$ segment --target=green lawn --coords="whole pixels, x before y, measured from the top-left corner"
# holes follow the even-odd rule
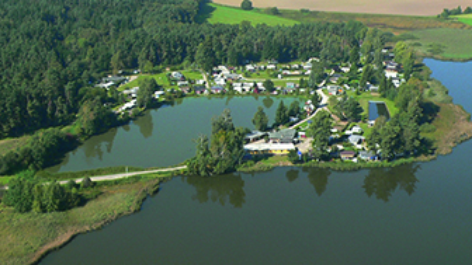
[[[464,15],[451,16],[457,18],[458,20],[459,21],[465,24],[472,26],[472,14],[462,14]]]
[[[414,43],[415,48],[421,53],[425,55],[431,55],[445,58],[458,59],[467,59],[472,57],[472,46],[469,44],[472,43],[472,30],[466,29],[437,28],[433,29],[429,29],[410,32],[418,39],[410,40],[407,42]]]
[[[300,22],[290,19],[284,18],[277,16],[265,14],[259,9],[254,9],[250,11],[246,11],[239,8],[232,7],[220,5],[211,3],[205,4],[201,7],[197,20],[200,24],[206,21],[212,24],[220,23],[229,24],[239,24],[243,21],[249,21],[253,25],[262,24],[266,24],[269,26],[278,26],[276,25],[289,26],[294,25]]]
[[[365,92],[360,94],[361,95],[356,95],[356,93],[352,91],[348,91],[346,95],[354,97],[360,104],[364,111],[361,115],[367,115],[368,113],[368,102],[371,101],[382,101],[386,103],[390,116],[392,117],[398,113],[398,108],[396,107],[394,102],[385,98],[381,98],[381,97],[377,95],[373,95],[369,92]]]
[[[166,77],[167,72],[162,72],[164,73],[154,74],[145,74],[141,75],[136,79],[122,86],[120,86],[118,90],[121,91],[134,87],[139,86],[139,83],[141,79],[147,78],[151,77],[155,79],[157,83],[165,88],[177,88],[177,86],[173,86],[171,85]],[[196,80],[203,79],[203,78],[202,74],[198,71],[190,70],[181,70],[180,72],[188,79]]]

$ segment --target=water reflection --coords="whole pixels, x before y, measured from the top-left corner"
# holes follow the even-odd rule
[[[294,181],[298,178],[299,174],[299,170],[297,169],[291,169],[286,172],[286,177],[289,182],[293,182]]]
[[[363,187],[366,194],[370,197],[373,195],[378,199],[388,202],[393,193],[398,189],[407,192],[409,196],[415,191],[417,182],[419,182],[415,175],[420,168],[420,165],[414,164],[405,165],[393,168],[386,168],[372,169],[365,178]]]
[[[102,146],[104,146],[107,153],[110,153],[112,150],[114,140],[117,134],[118,130],[117,128],[113,128],[108,131],[108,132],[91,138],[83,145],[83,149],[86,157],[89,158],[93,158],[97,157],[100,161],[102,161],[104,152]]]
[[[272,98],[268,97],[267,97],[262,100],[263,104],[267,109],[271,108],[274,102],[274,100]]]
[[[219,202],[223,207],[228,202],[236,208],[242,208],[242,206],[245,202],[244,181],[240,175],[232,174],[206,178],[193,176],[191,177],[182,177],[182,180],[196,188],[196,194],[191,197],[201,203],[205,203],[210,200],[213,202]]]
[[[132,123],[136,124],[139,128],[139,130],[143,137],[145,138],[149,138],[153,133],[153,127],[154,127],[153,123],[153,119],[150,113],[148,111],[145,115],[139,118]]]
[[[329,175],[331,175],[331,170],[324,168],[302,168],[302,171],[308,173],[307,177],[309,181],[313,186],[318,196],[321,196],[326,190]]]

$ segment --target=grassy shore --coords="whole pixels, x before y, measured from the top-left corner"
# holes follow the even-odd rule
[[[158,191],[160,179],[155,177],[166,177],[170,175],[146,175],[109,183],[101,183],[91,191],[100,194],[97,198],[90,201],[85,205],[68,211],[44,214],[30,213],[23,214],[17,213],[10,208],[0,205],[0,246],[0,264],[29,264],[35,262],[50,251],[57,248],[71,240],[74,235],[91,231],[97,229],[122,216],[138,211],[142,203],[147,196]]]

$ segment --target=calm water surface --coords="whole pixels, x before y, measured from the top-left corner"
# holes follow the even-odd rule
[[[335,172],[324,169],[279,168],[269,172],[253,174],[234,174],[206,179],[200,178],[178,177],[164,184],[158,194],[145,202],[140,213],[122,218],[101,230],[76,237],[73,241],[60,250],[48,255],[40,264],[350,264],[472,264],[472,179],[471,175],[472,155],[472,140],[455,148],[452,154],[427,163],[407,165],[390,169],[378,169],[353,172]],[[471,91],[462,86],[449,87],[456,103],[460,103]],[[462,78],[462,84],[472,83],[472,75],[451,71],[450,78]],[[438,61],[427,61],[432,70],[450,71]],[[469,112],[470,106],[463,104]]]
[[[192,139],[196,139],[200,134],[211,134],[211,118],[220,115],[225,108],[231,109],[235,125],[253,128],[252,119],[259,106],[263,106],[266,113],[269,117],[269,122],[273,122],[278,105],[282,99],[287,107],[297,99],[291,98],[245,97],[219,98],[201,98],[189,98],[179,101],[174,105],[152,110],[128,125],[112,129],[106,133],[92,137],[77,149],[67,154],[62,163],[49,169],[54,172],[75,171],[114,166],[120,166],[157,167],[175,165],[195,155],[195,145]]]

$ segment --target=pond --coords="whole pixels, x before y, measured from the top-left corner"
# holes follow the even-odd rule
[[[390,119],[390,117],[388,109],[385,103],[380,101],[369,101],[368,120],[371,121],[375,121],[378,117],[383,116],[388,120]]]
[[[200,134],[211,134],[211,118],[220,115],[225,108],[229,108],[232,112],[233,120],[236,126],[241,126],[253,129],[252,119],[259,106],[263,106],[265,111],[269,118],[269,124],[274,121],[276,110],[281,100],[288,107],[296,98],[253,97],[247,96],[245,97],[230,97],[224,98],[214,97],[186,98],[171,105],[148,111],[141,117],[127,125],[118,128],[114,128],[103,134],[91,137],[75,150],[67,154],[64,159],[59,165],[49,168],[53,172],[76,171],[115,166],[160,167],[174,165],[194,156],[195,152],[195,145],[192,139],[196,139]]]
[[[178,177],[164,184],[157,195],[145,201],[141,212],[118,220],[101,230],[78,236],[63,248],[48,255],[40,264],[46,265],[59,264],[229,264],[413,264],[472,264],[472,228],[472,180],[470,176],[472,140],[457,146],[451,155],[441,156],[432,162],[411,164],[393,168],[386,168],[348,172],[335,172],[327,169],[307,168],[278,168],[268,172],[249,174],[233,174],[211,178]],[[455,102],[461,104],[472,92],[463,86],[450,88]],[[461,84],[472,84],[472,75],[458,71],[444,77],[461,79]],[[447,71],[440,61],[426,61],[433,71]],[[467,111],[471,112],[471,105],[463,104]],[[472,63],[458,64],[469,68]],[[440,80],[446,85],[447,80]]]

